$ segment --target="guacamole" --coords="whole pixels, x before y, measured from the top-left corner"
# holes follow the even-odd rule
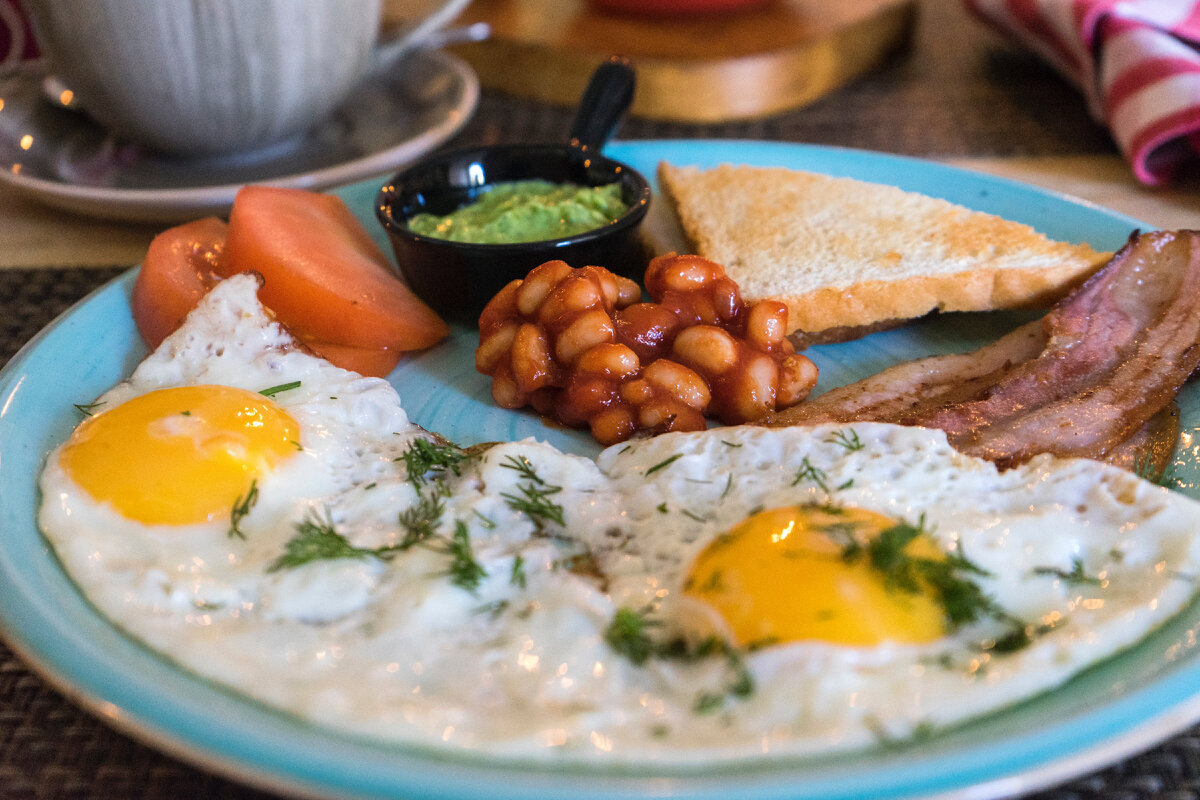
[[[460,242],[499,244],[529,242],[563,238],[606,225],[621,216],[629,206],[622,200],[620,183],[591,187],[574,184],[559,184],[543,180],[523,180],[497,184],[471,203],[446,216],[419,214],[408,220],[408,228],[418,234]]]

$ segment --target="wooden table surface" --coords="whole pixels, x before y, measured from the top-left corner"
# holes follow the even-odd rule
[[[804,107],[769,117],[721,123],[690,124],[638,117],[626,120],[619,139],[674,138],[762,139],[847,146],[922,157],[1021,180],[1077,196],[1164,228],[1200,227],[1200,169],[1170,189],[1153,191],[1137,186],[1105,130],[1091,119],[1079,94],[1038,61],[999,40],[966,15],[957,0],[918,0],[916,23],[909,46],[889,57],[877,70]],[[75,707],[28,670],[17,657],[0,644],[0,798],[253,798],[267,795],[194,768],[118,734]],[[0,362],[8,359],[27,338],[91,289],[139,260],[157,227],[111,223],[65,215],[0,192]],[[1178,735],[1149,753],[1037,795],[1041,800],[1079,798],[1194,800],[1200,797],[1200,730]],[[476,114],[448,146],[562,138],[570,123],[573,110],[486,90]]]

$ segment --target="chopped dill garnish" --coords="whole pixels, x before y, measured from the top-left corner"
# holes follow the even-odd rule
[[[1072,560],[1072,569],[1068,571],[1053,567],[1038,567],[1033,570],[1034,575],[1046,575],[1058,577],[1069,584],[1084,585],[1101,585],[1102,582],[1100,578],[1086,574],[1081,559],[1077,557]]]
[[[460,464],[471,457],[452,443],[441,444],[425,439],[415,439],[410,446],[398,459],[404,461],[407,473],[407,479],[415,486],[421,486],[430,472],[434,473],[434,479],[442,479],[447,471],[460,475]]]
[[[523,455],[518,456],[508,455],[501,464],[502,467],[516,471],[524,478],[536,484],[545,484],[543,480],[535,471],[530,460]]]
[[[561,526],[565,525],[562,507],[547,498],[561,491],[561,487],[548,485],[543,488],[527,484],[522,484],[518,486],[521,496],[508,493],[500,493],[511,508],[527,515],[540,533],[546,520],[554,522]]]
[[[450,556],[450,564],[446,572],[453,584],[473,593],[487,573],[474,557],[468,527],[457,520],[453,536],[447,537],[434,533],[434,526],[441,514],[441,498],[435,492],[432,497],[423,495],[410,518],[411,527],[406,527],[406,534],[399,544],[385,545],[375,548],[356,547],[343,535],[337,532],[329,516],[322,518],[313,513],[296,525],[296,534],[285,546],[285,552],[267,568],[268,573],[298,567],[319,560],[374,557],[386,560],[394,557],[396,553],[421,545]],[[400,515],[402,526],[408,512]]]
[[[720,692],[706,691],[698,694],[692,710],[699,714],[711,713],[724,707],[727,697],[746,698],[754,692],[753,678],[744,664],[741,651],[717,637],[709,637],[698,643],[689,643],[682,639],[674,639],[663,642],[656,641],[650,634],[651,630],[660,624],[643,613],[623,606],[615,614],[605,633],[605,642],[617,653],[629,659],[634,665],[641,666],[652,658],[695,662],[714,656],[723,656],[726,660],[729,675]]]
[[[856,431],[852,429],[843,429],[832,434],[826,441],[832,443],[840,445],[848,451],[853,452],[863,449],[863,445]]]
[[[270,387],[259,391],[259,394],[264,396],[271,397],[281,392],[290,390],[301,387],[301,381],[298,380]]]
[[[285,552],[267,568],[267,572],[275,572],[287,568],[294,568],[319,560],[343,558],[387,557],[394,548],[387,546],[375,549],[355,547],[346,537],[336,531],[329,516],[323,519],[313,513],[296,525],[296,534],[285,546]]]
[[[444,511],[443,492],[440,484],[429,492],[418,492],[418,498],[416,503],[399,514],[398,519],[400,526],[405,530],[405,535],[400,544],[401,549],[405,549],[433,537],[438,523]]]
[[[525,571],[525,562],[523,557],[519,554],[514,557],[510,573],[509,584],[521,588],[525,588],[527,584],[527,579]]]
[[[704,518],[685,508],[680,510],[680,513],[695,521],[702,523],[708,521]]]
[[[473,514],[480,520],[480,524],[486,529],[492,530],[496,528],[497,524],[495,521],[481,513],[478,509],[474,509]]]
[[[454,533],[450,539],[445,541],[445,550],[451,557],[451,563],[447,573],[450,577],[451,583],[470,592],[474,592],[488,572],[474,558],[469,531],[466,525],[460,521],[456,521]]]
[[[727,440],[722,439],[721,442],[728,447],[733,448],[739,448],[744,445],[741,443],[737,443],[731,442]]]
[[[530,483],[518,485],[520,496],[508,492],[500,494],[511,508],[527,515],[534,524],[537,531],[541,532],[546,521],[552,521],[561,526],[565,524],[562,507],[548,498],[561,491],[562,487],[550,485],[537,474],[528,458],[509,455],[500,466],[516,471]]]
[[[791,485],[795,486],[803,480],[809,480],[813,482],[823,491],[828,493],[829,491],[826,481],[827,477],[827,473],[823,470],[813,465],[806,455],[802,460],[801,465]]]
[[[230,526],[227,534],[229,538],[247,539],[244,533],[240,528],[240,524],[256,503],[258,498],[258,493],[256,479],[252,479],[249,487],[245,495],[239,495],[235,500],[231,511]]]
[[[993,600],[984,593],[977,583],[967,577],[971,575],[984,576],[985,572],[959,552],[946,553],[942,559],[910,555],[906,547],[925,531],[923,516],[916,526],[902,521],[882,531],[878,536],[863,543],[851,534],[845,526],[828,526],[823,530],[842,545],[842,559],[850,564],[864,557],[871,567],[880,574],[889,588],[911,594],[920,593],[925,586],[939,602],[949,624],[953,628],[978,619],[985,614],[997,619],[1006,617]]]
[[[656,625],[656,622],[647,619],[645,615],[627,607],[619,608],[605,632],[605,641],[614,651],[630,660],[633,664],[641,666],[652,656],[656,654],[656,644],[648,633],[648,629]]]
[[[682,457],[683,453],[678,453],[673,455],[661,462],[653,466],[646,470],[645,475],[649,475],[662,469],[663,469]]]
[[[82,416],[87,417],[93,416],[97,408],[105,404],[101,400],[86,404],[73,404],[73,406]]]
[[[666,501],[660,503],[656,508],[659,513],[664,514],[668,513],[668,507]]]

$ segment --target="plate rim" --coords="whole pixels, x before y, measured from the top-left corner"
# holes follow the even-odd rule
[[[384,786],[330,784],[322,777],[276,767],[264,773],[261,757],[242,760],[219,748],[208,748],[160,721],[129,712],[113,715],[112,699],[87,690],[88,683],[67,672],[60,675],[61,661],[49,657],[33,645],[8,604],[0,605],[0,633],[21,658],[61,693],[101,719],[168,754],[256,786],[311,796],[323,796],[330,792],[370,797],[401,789],[413,797],[442,797],[438,787],[431,783]],[[951,800],[974,800],[1039,789],[1153,745],[1200,718],[1200,696],[1194,689],[1187,699],[1124,726],[1117,734],[1026,769],[959,786],[933,787],[930,796]],[[731,160],[744,161],[747,154],[768,158],[781,152],[816,154],[835,152],[869,162],[894,162],[921,169],[945,170],[948,175],[968,174],[988,184],[1009,186],[1078,206],[1081,200],[1022,183],[906,156],[842,148],[749,140],[661,140],[614,141],[610,154],[617,158],[640,158],[678,146],[698,153],[735,152]],[[673,797],[714,797],[727,790],[730,778],[753,778],[752,797],[766,798],[790,796],[791,776],[801,778],[804,772],[786,766],[764,769],[751,764],[719,772],[659,778],[649,774],[627,778],[610,775],[604,792],[591,785],[558,794],[575,797],[641,797],[651,793]],[[0,430],[5,426],[6,409],[13,394],[20,389],[19,371],[54,334],[103,299],[112,302],[127,294],[135,272],[130,269],[96,289],[51,322],[24,345],[0,371]],[[498,788],[487,780],[498,772],[511,780],[512,770],[500,770],[493,760],[456,755],[442,760],[402,744],[383,748],[405,750],[403,757],[427,764],[432,761],[456,773],[456,797],[466,797],[472,791]],[[1149,227],[1139,221],[1086,202],[1084,206],[1122,224]],[[535,783],[501,788],[505,797],[533,797],[540,787]],[[0,581],[13,569],[9,554],[0,550]],[[1138,698],[1133,696],[1113,705],[1136,706]],[[1178,674],[1169,676],[1175,684],[1186,679]],[[542,769],[551,773],[555,768],[547,763]],[[112,624],[93,610],[107,626]]]

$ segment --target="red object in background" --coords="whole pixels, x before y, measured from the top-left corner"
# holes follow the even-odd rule
[[[740,10],[765,5],[775,0],[589,0],[592,6],[601,10],[623,14],[652,17],[679,17],[697,14],[705,15]]]
[[[7,68],[21,61],[36,58],[38,51],[29,19],[18,0],[0,0],[0,68]]]

